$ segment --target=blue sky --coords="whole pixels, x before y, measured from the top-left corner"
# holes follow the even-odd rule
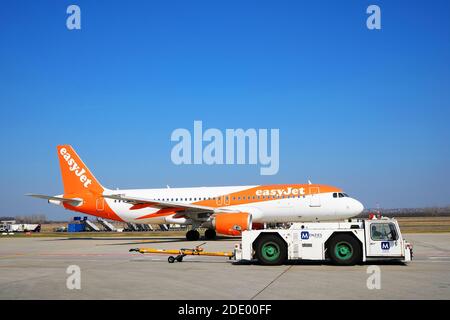
[[[2,1],[0,8],[0,74],[1,192],[0,215],[45,214],[51,218],[67,219],[70,212],[24,196],[28,192],[55,194],[63,192],[55,146],[59,144],[72,144],[103,185],[112,188],[136,188],[228,185],[314,182],[339,186],[368,206],[394,207],[441,206],[450,204],[450,125],[450,3],[446,1],[208,1],[29,1]],[[172,131],[177,128],[192,129],[194,120],[202,120],[205,128],[280,128],[280,170],[276,176],[260,176],[258,166],[175,166],[170,159]],[[66,9],[72,3],[81,7],[82,30],[69,31],[66,27]],[[366,28],[366,9],[372,3],[381,7],[382,30],[371,31]]]

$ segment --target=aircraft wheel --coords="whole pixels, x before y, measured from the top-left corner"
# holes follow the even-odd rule
[[[216,237],[216,231],[212,229],[207,229],[205,232],[205,239],[208,240],[214,240]]]
[[[191,230],[186,233],[186,239],[189,241],[195,241],[199,240],[200,236],[199,232],[196,230]]]

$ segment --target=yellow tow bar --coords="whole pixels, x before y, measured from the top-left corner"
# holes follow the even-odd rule
[[[174,263],[175,261],[182,262],[184,257],[188,255],[212,256],[220,256],[227,257],[231,260],[234,256],[234,252],[221,252],[223,251],[215,252],[206,252],[201,246],[206,243],[203,243],[191,249],[184,248],[178,249],[167,249],[145,248],[134,248],[129,250],[129,252],[138,252],[144,254],[148,253],[161,254],[170,254],[171,256],[168,257],[168,263]],[[173,255],[177,255],[174,257]]]

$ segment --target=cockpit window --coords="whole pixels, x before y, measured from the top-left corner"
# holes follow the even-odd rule
[[[349,197],[346,193],[333,193],[333,198],[338,198]]]

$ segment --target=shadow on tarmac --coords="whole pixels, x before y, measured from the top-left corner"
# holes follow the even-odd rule
[[[96,246],[110,246],[133,245],[140,245],[148,243],[150,244],[169,243],[184,243],[189,242],[188,246],[194,247],[202,242],[206,241],[210,242],[221,241],[239,241],[241,238],[218,237],[214,240],[199,239],[198,241],[188,241],[184,238],[176,237],[142,237],[138,238],[118,237],[111,238],[107,237],[75,237],[73,238],[44,239],[40,241],[84,241],[88,240],[113,241],[125,241],[127,242],[100,244],[96,244]]]

